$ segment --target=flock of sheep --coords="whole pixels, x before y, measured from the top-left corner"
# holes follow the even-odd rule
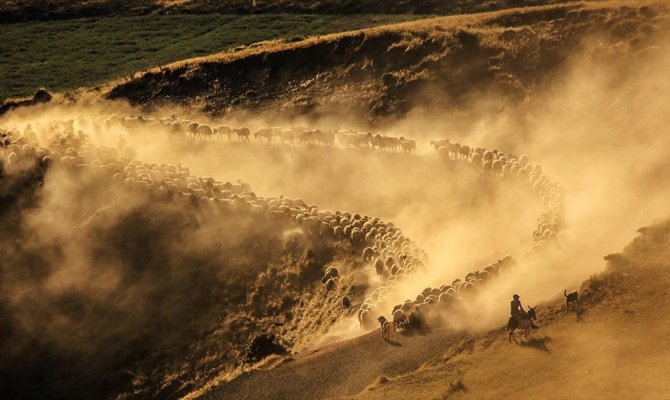
[[[327,130],[296,128],[263,127],[253,132],[247,127],[232,128],[225,125],[213,127],[173,116],[161,119],[138,116],[103,115],[64,121],[53,121],[1,130],[0,177],[6,171],[25,168],[36,163],[46,168],[56,163],[67,167],[96,169],[126,190],[147,193],[157,199],[175,199],[220,210],[253,213],[298,224],[306,234],[334,240],[348,240],[376,272],[381,284],[369,294],[358,310],[359,324],[366,330],[374,327],[385,301],[397,288],[401,279],[428,264],[427,253],[403,235],[400,229],[380,219],[346,212],[321,210],[298,199],[257,196],[246,183],[219,182],[213,179],[196,177],[181,165],[145,164],[134,160],[134,151],[121,139],[116,147],[94,147],[89,136],[103,134],[116,127],[132,135],[135,131],[163,132],[170,137],[198,140],[234,140],[245,142],[273,143],[331,146],[338,146],[345,149],[414,153],[416,142],[400,137],[385,136],[357,130]],[[439,159],[448,162],[458,161],[468,163],[485,173],[506,180],[510,179],[525,180],[545,208],[532,235],[530,251],[535,251],[554,239],[560,227],[562,209],[562,185],[547,178],[540,165],[529,162],[528,157],[462,145],[444,139],[431,142]],[[412,300],[396,305],[390,312],[393,329],[407,329],[420,324],[428,308],[452,307],[492,279],[515,265],[515,260],[509,255],[491,264],[438,288],[426,288]],[[328,292],[338,286],[339,270],[330,266],[322,279]],[[352,302],[345,296],[342,306],[349,307]]]
[[[543,172],[542,166],[536,163],[531,163],[526,155],[506,154],[497,150],[488,150],[480,147],[474,148],[456,143],[452,143],[447,139],[430,141],[439,158],[445,161],[456,160],[468,162],[485,173],[490,174],[505,180],[515,179],[526,182],[531,190],[537,195],[544,209],[543,213],[537,218],[537,228],[532,234],[531,251],[541,247],[554,238],[560,227],[563,210],[563,187],[559,182],[550,180]]]
[[[104,118],[103,124],[98,124],[99,128],[121,127],[131,133],[136,130],[162,131],[174,138],[190,138],[203,141],[254,142],[267,144],[302,145],[333,147],[362,150],[367,149],[389,152],[401,152],[410,154],[416,152],[416,141],[402,137],[389,136],[367,132],[357,129],[309,129],[302,127],[261,127],[253,131],[246,126],[238,127],[232,127],[228,125],[220,125],[216,126],[180,118],[174,115],[167,118],[157,118],[138,116],[121,116],[113,114]]]
[[[538,197],[544,209],[537,221],[537,227],[531,238],[530,253],[538,250],[554,239],[560,228],[563,209],[563,189],[560,183],[547,178],[539,164],[529,162],[528,157],[523,155],[506,154],[497,150],[489,150],[482,148],[473,148],[453,142],[447,139],[430,141],[439,158],[445,162],[460,161],[469,163],[484,173],[503,179],[514,179],[528,182],[530,188]],[[426,288],[412,300],[408,300],[393,307],[391,314],[392,325],[385,325],[386,320],[385,315],[377,319],[381,326],[383,338],[388,338],[390,332],[386,329],[401,330],[419,326],[423,323],[426,313],[433,308],[449,309],[453,311],[458,310],[458,303],[472,294],[492,279],[517,263],[511,256],[506,256],[496,262],[479,270],[468,273],[463,280],[457,279],[438,288]],[[360,325],[367,328],[375,325],[372,315],[375,310],[377,298],[372,297],[361,306],[358,313]],[[375,261],[375,268],[382,267]],[[377,248],[369,250],[375,252]],[[389,287],[384,284],[382,288]]]
[[[348,240],[354,248],[362,249],[368,243],[372,243],[377,236],[399,237],[399,229],[379,219],[346,212],[321,210],[314,205],[309,205],[302,200],[283,197],[261,197],[256,195],[247,184],[239,181],[234,183],[217,181],[211,178],[202,178],[191,174],[187,168],[180,165],[146,164],[132,159],[133,150],[121,139],[117,147],[93,146],[89,135],[81,129],[105,120],[54,121],[42,124],[34,129],[30,124],[21,129],[1,130],[3,144],[0,153],[0,172],[11,172],[32,167],[37,164],[47,167],[58,164],[69,168],[94,169],[103,174],[100,178],[112,180],[130,192],[146,193],[156,200],[167,199],[206,206],[217,210],[243,212],[266,215],[270,219],[298,224],[305,233],[325,239]],[[412,269],[422,254],[404,238],[402,250],[408,251],[398,263]],[[336,284],[337,279],[331,279],[326,285]]]

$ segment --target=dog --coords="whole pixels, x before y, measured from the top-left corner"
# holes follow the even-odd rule
[[[578,308],[578,292],[576,291],[569,294],[567,294],[567,290],[568,289],[564,290],[564,294],[566,307],[566,312],[570,311],[571,310],[575,310],[575,312]]]

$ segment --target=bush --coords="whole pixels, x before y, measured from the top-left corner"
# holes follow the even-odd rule
[[[264,333],[254,337],[247,347],[245,354],[245,358],[244,362],[249,363],[257,362],[273,354],[282,355],[286,354],[287,352],[286,348],[280,343],[274,334]]]

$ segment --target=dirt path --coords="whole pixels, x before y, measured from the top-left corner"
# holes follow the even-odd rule
[[[389,342],[382,341],[378,330],[355,339],[331,345],[297,356],[295,360],[286,363],[272,370],[258,371],[242,376],[227,384],[215,388],[204,395],[202,399],[315,399],[353,395],[359,392],[381,375],[390,376],[401,374],[415,369],[436,355],[441,354],[453,347],[466,338],[465,334],[442,330],[408,336],[394,334]]]
[[[634,252],[636,262],[626,263],[589,282],[583,314],[579,317],[564,312],[561,298],[540,306],[539,320],[540,330],[518,345],[508,343],[503,329],[474,336],[442,330],[409,336],[395,335],[392,343],[384,342],[376,331],[355,339],[331,345],[303,354],[273,370],[256,371],[213,389],[202,397],[209,399],[315,399],[346,397],[360,399],[499,399],[503,398],[528,399],[667,399],[670,392],[670,382],[667,378],[670,367],[670,277],[669,252],[664,246],[669,236],[648,241],[653,248]]]

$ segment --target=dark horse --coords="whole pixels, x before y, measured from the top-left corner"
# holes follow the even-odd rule
[[[535,307],[529,307],[528,312],[523,312],[521,318],[517,319],[513,317],[510,317],[508,324],[509,337],[508,338],[510,343],[514,339],[515,343],[517,342],[515,336],[514,338],[513,333],[516,329],[520,329],[524,330],[524,337],[528,336],[531,330],[537,328],[532,321],[536,319],[536,314],[535,310],[537,306]]]

